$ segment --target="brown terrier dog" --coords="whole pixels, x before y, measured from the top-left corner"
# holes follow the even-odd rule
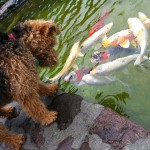
[[[11,117],[15,108],[9,107],[2,107],[5,105],[13,101],[13,100],[17,101],[24,111],[35,120],[39,122],[43,125],[47,125],[52,123],[56,120],[57,116],[57,112],[53,111],[48,111],[40,99],[40,95],[46,95],[44,94],[50,95],[54,94],[58,88],[58,84],[46,84],[40,81],[38,77],[38,71],[34,61],[38,60],[41,66],[48,66],[50,67],[56,64],[58,61],[56,54],[53,47],[56,43],[56,35],[59,34],[59,30],[56,26],[52,21],[36,20],[30,20],[19,24],[13,28],[11,34],[8,35],[4,33],[0,33],[0,116],[5,117]],[[19,135],[13,134],[8,131],[4,125],[0,125],[0,142],[4,142],[13,146],[14,149],[18,150],[24,142],[24,138],[23,135]]]

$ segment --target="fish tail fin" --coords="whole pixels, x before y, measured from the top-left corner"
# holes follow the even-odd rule
[[[139,66],[143,60],[143,55],[139,55],[134,63],[134,66]]]
[[[98,22],[101,21],[103,21],[105,19],[107,19],[105,18],[109,16],[109,12],[107,8],[105,8],[103,14],[103,15],[98,18]]]
[[[105,7],[104,12],[102,17],[105,17],[109,16],[109,12],[107,7],[106,9]]]

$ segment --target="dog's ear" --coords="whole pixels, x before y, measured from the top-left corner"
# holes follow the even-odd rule
[[[55,25],[50,25],[49,28],[49,33],[52,34],[56,34],[56,35],[60,33],[60,29]]]
[[[41,33],[42,33],[46,35],[55,35],[60,33],[60,31],[58,27],[51,21],[46,21],[41,27]]]
[[[53,33],[58,34],[60,33],[60,29],[55,25],[51,25],[49,28],[49,32],[53,34]]]

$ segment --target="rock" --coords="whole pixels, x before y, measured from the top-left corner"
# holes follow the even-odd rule
[[[57,149],[55,150],[72,150],[74,149],[70,146],[72,146],[73,138],[70,136],[65,139],[59,144]]]
[[[83,98],[80,96],[79,95],[62,93],[61,95],[57,95],[53,100],[53,101],[50,106],[47,107],[51,110],[54,110],[58,112],[58,118],[56,122],[58,123],[58,128],[61,130],[63,130],[67,128],[72,122],[74,118],[80,110],[80,108],[81,102]]]
[[[34,143],[38,149],[39,148],[40,148],[44,145],[45,139],[43,136],[44,129],[41,127],[39,123],[36,123],[32,130],[31,131],[31,143]]]
[[[80,150],[91,150],[90,146],[89,148],[89,143],[87,142],[83,142],[85,143],[82,143]]]
[[[136,141],[141,138],[147,137],[148,136],[150,132],[146,130],[142,127],[132,122],[128,119],[119,115],[111,109],[107,108],[96,118],[95,122],[91,128],[90,131],[92,134],[97,134],[103,141],[104,142],[109,144],[114,148],[122,148],[130,143],[134,143]]]

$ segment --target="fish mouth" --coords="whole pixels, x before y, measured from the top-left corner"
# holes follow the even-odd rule
[[[70,78],[66,76],[65,78],[64,76],[64,81],[66,82],[70,82],[69,79]]]
[[[92,58],[90,59],[91,63],[96,63],[96,61]]]

